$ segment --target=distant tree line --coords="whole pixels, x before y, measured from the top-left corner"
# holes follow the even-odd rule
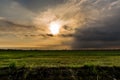
[[[94,48],[82,48],[80,49],[73,50],[71,49],[72,50],[68,49],[56,50],[48,50],[34,49],[0,49],[0,51],[120,51],[120,48],[96,48],[98,49]]]

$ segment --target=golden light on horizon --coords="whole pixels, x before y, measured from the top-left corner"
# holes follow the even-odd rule
[[[54,22],[51,22],[49,28],[52,35],[56,35],[60,33],[60,30],[61,26],[60,22],[56,21],[52,21]]]

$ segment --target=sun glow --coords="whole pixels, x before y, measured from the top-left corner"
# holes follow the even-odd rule
[[[54,21],[55,22],[51,22],[50,25],[49,29],[50,29],[51,34],[55,35],[59,34],[61,25],[60,22]]]

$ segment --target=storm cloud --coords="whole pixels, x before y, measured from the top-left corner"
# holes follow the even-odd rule
[[[78,28],[75,33],[73,47],[73,49],[88,48],[120,48],[120,35],[119,37],[120,31],[120,13],[119,15],[120,11],[120,1],[118,0],[110,0],[106,1],[102,0],[101,1],[97,0],[99,2],[94,6],[97,6],[99,11],[99,13],[98,17],[94,20],[89,20],[91,21],[86,24],[82,26],[85,28]],[[100,3],[100,7],[99,5]]]

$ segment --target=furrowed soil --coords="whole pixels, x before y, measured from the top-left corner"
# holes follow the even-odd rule
[[[23,68],[17,68],[13,66],[12,67],[0,68],[0,80],[120,80],[120,67],[107,67],[93,66],[89,66],[87,65],[83,67],[75,67],[77,68],[73,67],[74,68],[70,67],[56,67],[50,68],[46,67],[32,68],[27,68],[21,67]]]

